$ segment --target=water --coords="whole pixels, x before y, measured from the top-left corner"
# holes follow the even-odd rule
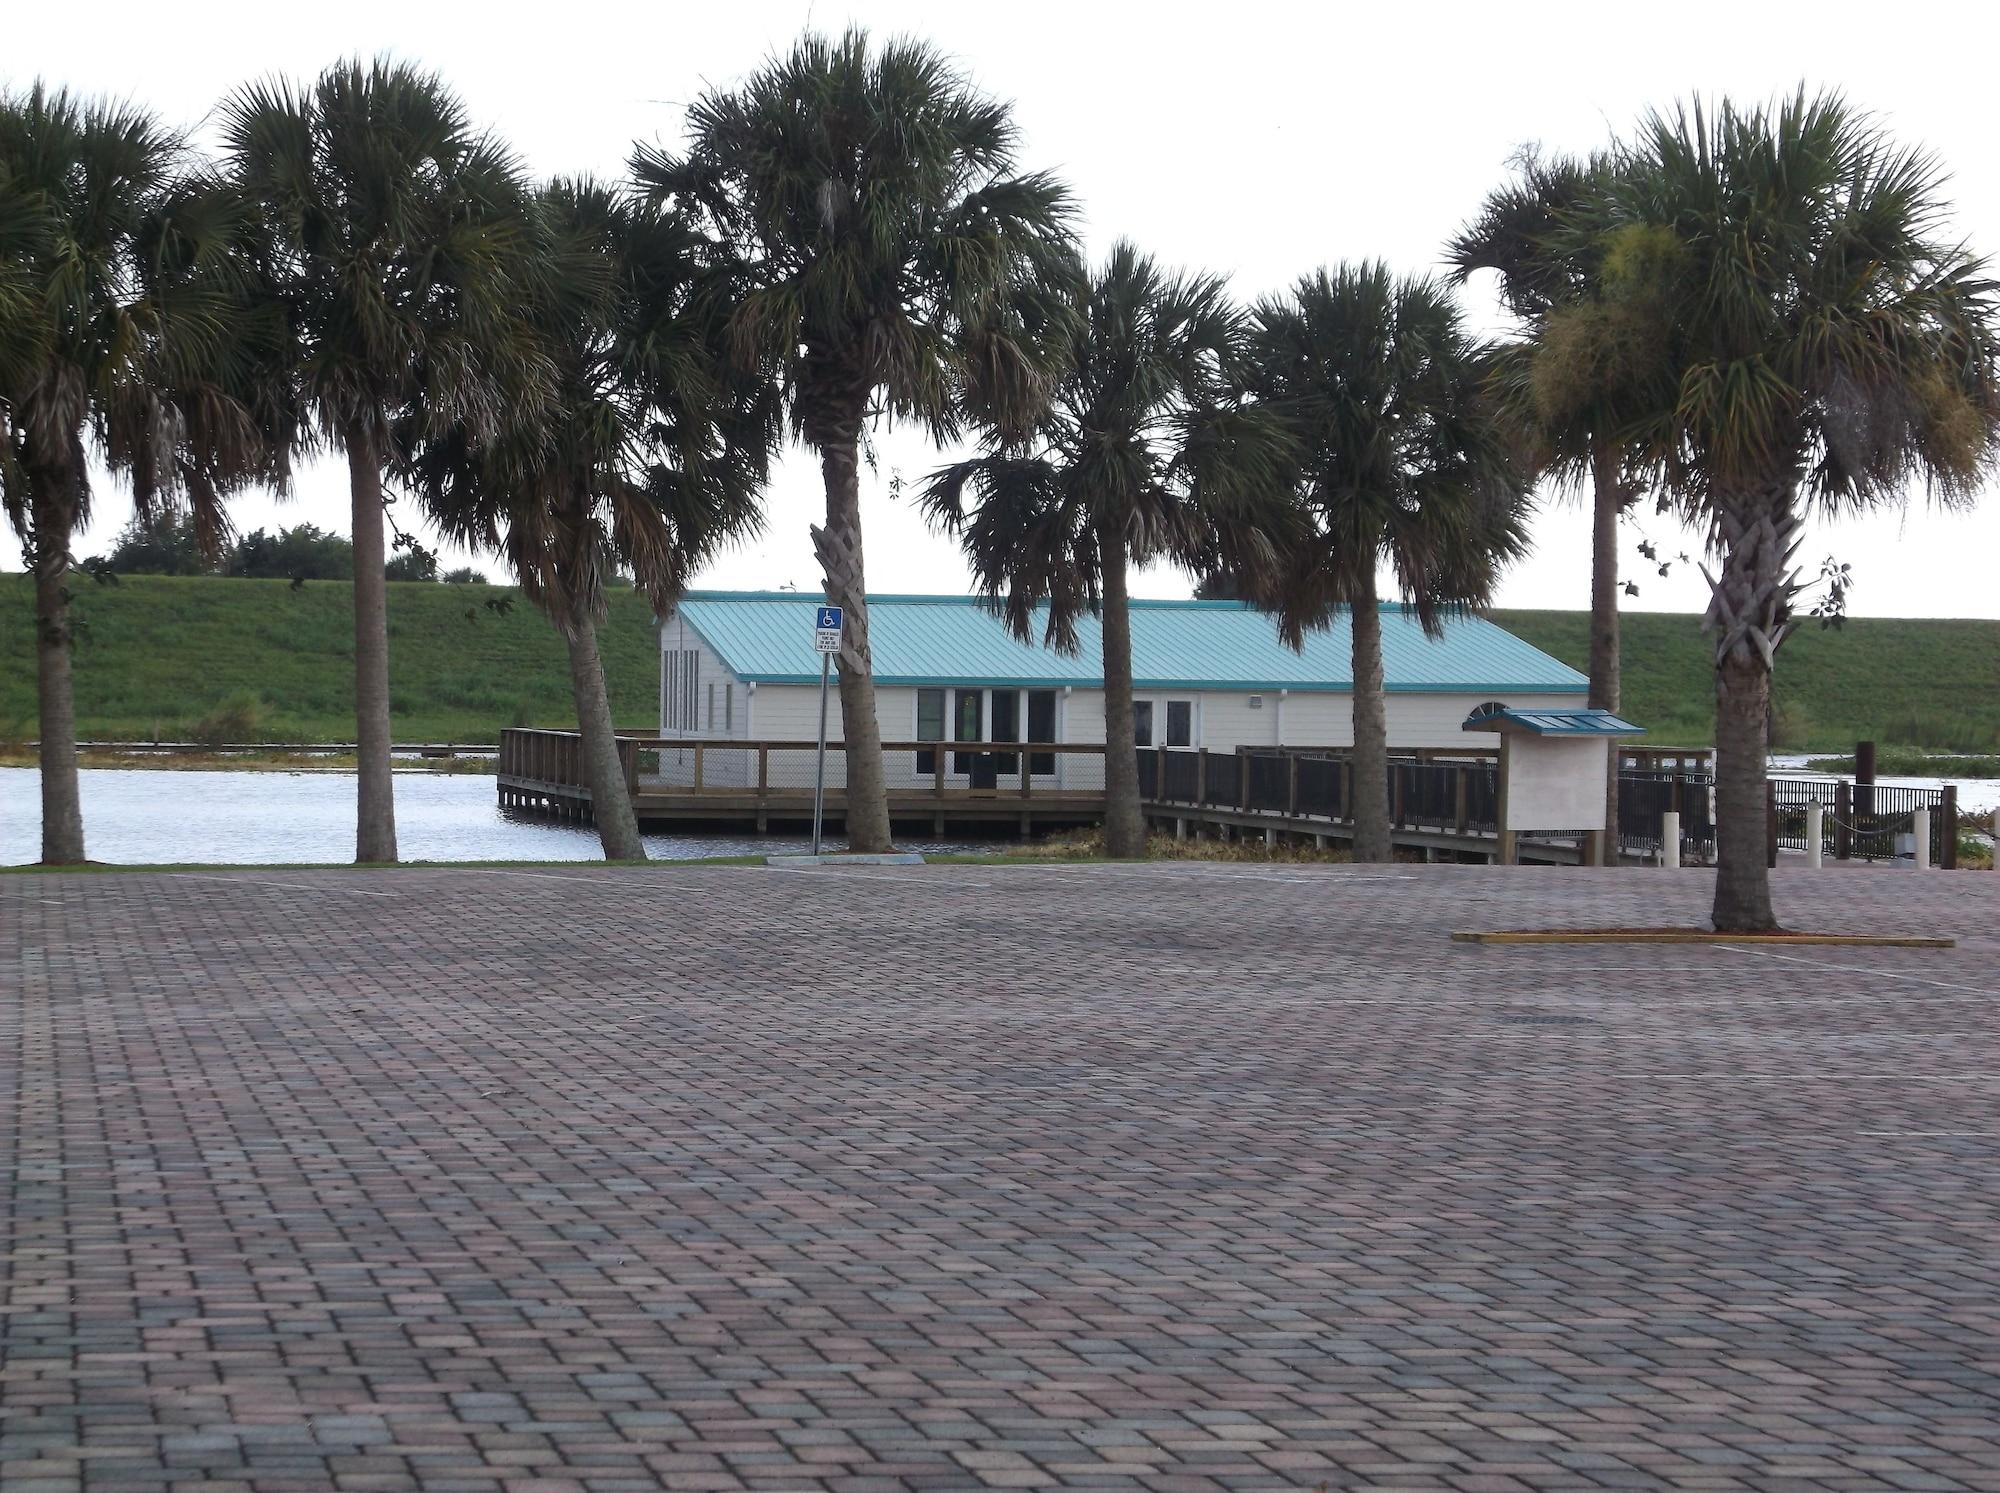
[[[1948,778],[1878,774],[1877,785],[1937,789],[1948,784],[1957,787],[1960,818],[1991,815],[2000,806],[2000,778]],[[1813,772],[1806,768],[1807,754],[1774,754],[1770,759],[1771,775],[1810,781],[1817,779],[1833,784],[1841,780],[1838,776]]]
[[[355,777],[345,772],[86,770],[80,771],[87,853],[93,860],[124,864],[346,862],[354,857]],[[492,776],[398,773],[395,783],[399,851],[405,860],[594,860],[603,854],[594,828],[541,821],[499,809]],[[40,857],[39,776],[34,769],[0,768],[0,864],[29,863]],[[803,837],[648,833],[644,838],[648,855],[661,859],[770,853],[809,848]],[[942,852],[977,848],[965,842],[902,841],[902,848]],[[830,849],[845,843],[830,837]]]

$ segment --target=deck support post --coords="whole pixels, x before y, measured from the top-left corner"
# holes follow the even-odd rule
[[[1174,826],[1173,834],[1176,841],[1183,841],[1187,840],[1188,822],[1186,816],[1176,816],[1173,822]]]
[[[1267,827],[1264,832],[1264,837],[1267,848],[1275,848],[1278,842],[1278,831],[1273,827]]]

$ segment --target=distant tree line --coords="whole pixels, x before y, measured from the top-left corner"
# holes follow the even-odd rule
[[[125,575],[220,576],[294,580],[351,580],[354,575],[354,546],[348,538],[307,523],[267,531],[261,527],[235,539],[221,554],[206,554],[191,515],[170,512],[130,520],[108,552],[82,560],[79,568],[97,577]],[[486,575],[471,566],[442,571],[434,551],[409,543],[391,555],[384,565],[385,580],[487,584]]]

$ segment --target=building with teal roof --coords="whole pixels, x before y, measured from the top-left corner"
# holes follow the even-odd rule
[[[1229,752],[1245,746],[1340,747],[1351,743],[1351,631],[1344,613],[1294,651],[1280,640],[1273,617],[1234,601],[1142,600],[1131,603],[1135,697],[1141,747]],[[884,742],[985,741],[1102,744],[1104,734],[1101,640],[1097,620],[1084,618],[1073,656],[1015,638],[987,603],[972,597],[886,595],[870,598],[867,616]],[[691,592],[660,623],[661,736],[712,741],[812,741],[817,732],[820,660],[813,643],[817,595],[788,592]],[[1427,637],[1414,618],[1392,603],[1381,610],[1389,737],[1394,749],[1463,747],[1462,723],[1480,705],[1556,709],[1584,704],[1586,677],[1480,616],[1448,620],[1441,637]],[[890,786],[931,782],[936,758],[924,750],[888,753]],[[1066,780],[1083,771],[1102,776],[1098,759],[1043,754],[1035,760],[1054,786],[1086,788],[1097,784]],[[947,769],[957,769],[970,754],[947,753]],[[839,738],[839,708],[835,701],[828,729]]]

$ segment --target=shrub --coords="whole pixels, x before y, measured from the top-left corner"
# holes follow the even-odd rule
[[[263,703],[253,692],[239,691],[228,696],[206,714],[193,721],[186,729],[188,740],[210,747],[256,740],[263,718]]]

